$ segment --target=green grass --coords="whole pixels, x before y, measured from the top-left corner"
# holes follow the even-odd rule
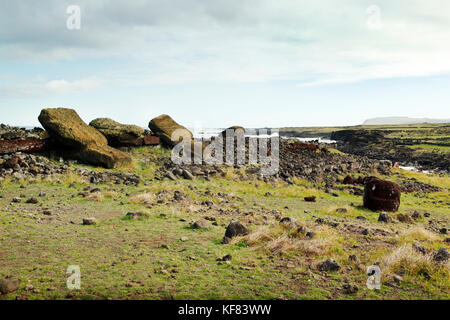
[[[393,257],[393,253],[418,242],[431,251],[450,246],[443,241],[445,236],[429,229],[429,219],[423,218],[410,225],[402,223],[386,225],[378,222],[378,214],[362,208],[362,199],[345,191],[337,191],[339,198],[315,188],[307,181],[295,179],[295,186],[282,182],[267,183],[257,180],[239,181],[239,174],[229,171],[230,179],[225,178],[170,181],[154,181],[146,186],[94,185],[101,189],[101,197],[84,198],[78,195],[88,184],[71,175],[48,181],[5,181],[2,185],[0,203],[0,280],[9,275],[22,280],[19,290],[0,299],[14,299],[18,296],[30,299],[333,299],[450,299],[449,265],[440,265],[409,255],[421,264],[414,265],[400,255]],[[399,174],[388,179],[412,178],[448,189],[442,192],[421,195],[415,193],[403,194],[399,213],[428,212],[436,225],[448,227],[450,214],[449,197],[450,178],[398,170]],[[167,155],[167,150],[134,149],[135,166],[124,171],[154,176],[158,164],[146,163],[146,159]],[[249,236],[234,239],[231,245],[221,245],[226,226],[233,220],[239,220],[253,231]],[[371,291],[365,285],[367,278],[364,268],[380,260],[383,274],[381,291]],[[81,290],[69,291],[66,287],[68,265],[79,265],[82,273]],[[298,224],[315,233],[312,240],[295,229],[282,227],[278,221],[280,217],[294,217]],[[316,269],[317,264],[331,257],[341,264],[341,270],[323,274]],[[214,218],[218,224],[202,230],[191,229],[189,222],[205,218]],[[11,203],[12,198],[21,195],[38,197],[40,204]],[[356,294],[346,295],[341,288],[347,282],[357,285],[359,290]],[[147,219],[131,220],[124,218],[128,212],[147,212]],[[348,229],[344,225],[367,228],[373,232],[366,236]],[[82,218],[97,217],[98,225],[82,226]],[[338,228],[314,222],[320,217],[325,220],[339,222]],[[187,197],[180,201],[172,201],[174,190],[182,191]],[[233,257],[229,265],[215,260],[228,254]],[[403,275],[404,282],[397,284],[391,280],[394,273]],[[317,196],[317,203],[303,202],[304,196]],[[211,199],[215,204],[211,209],[200,203]],[[356,254],[361,262],[356,263],[349,260],[349,254]],[[148,201],[135,201],[143,194],[149,194]],[[164,190],[169,193],[158,201],[157,193]],[[25,291],[28,283],[40,291]],[[47,208],[54,214],[49,217],[42,213]],[[358,215],[366,217],[367,221],[357,220]],[[45,197],[38,196],[41,191],[47,192]],[[337,208],[345,208],[347,212],[339,212]],[[424,270],[431,278],[423,278]],[[219,198],[218,191],[225,194]],[[365,266],[358,270],[358,264]]]

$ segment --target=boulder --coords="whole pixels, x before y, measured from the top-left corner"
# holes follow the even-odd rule
[[[398,214],[397,216],[397,220],[404,223],[412,223],[413,221],[413,220],[409,215],[403,214]]]
[[[391,217],[385,212],[381,212],[378,219],[379,222],[383,222],[388,223],[392,221]]]
[[[200,220],[196,221],[193,225],[193,229],[203,229],[211,227],[210,223],[208,221],[201,219],[203,220]]]
[[[54,139],[60,143],[64,147],[69,149],[69,155],[89,164],[103,166],[107,168],[113,168],[118,166],[130,164],[132,160],[129,155],[113,148],[109,147],[106,137],[93,127],[87,125],[73,109],[56,108],[52,109],[46,109],[42,110],[38,120],[50,135]]]
[[[8,279],[0,281],[0,293],[5,294],[7,294],[15,291],[18,290],[20,282],[22,282],[18,279]]]
[[[231,239],[238,236],[244,236],[249,234],[249,230],[239,222],[231,222],[226,229],[225,238],[229,238]]]
[[[172,119],[169,115],[164,114],[155,118],[150,121],[149,126],[153,133],[157,135],[163,143],[171,147],[173,147],[177,144],[182,141],[182,138],[175,140],[177,141],[172,141],[172,135],[177,129],[181,129],[185,130],[186,135],[190,136],[191,139],[193,139],[193,134],[186,128],[180,125]]]
[[[98,118],[92,121],[91,121],[89,125],[95,128],[103,134],[107,138],[109,145],[114,146],[131,145],[135,144],[137,139],[144,137],[145,130],[135,125],[128,125],[119,123],[111,119],[107,118]]]
[[[317,267],[319,271],[327,272],[330,271],[337,271],[341,269],[341,267],[339,264],[339,263],[332,259],[328,259],[319,264],[318,265]]]
[[[93,225],[97,224],[97,219],[93,217],[89,217],[91,218],[83,218],[83,225]]]
[[[450,253],[447,248],[440,248],[439,250],[435,252],[433,256],[433,260],[439,262],[444,262],[444,263],[448,261],[450,257]]]
[[[363,197],[363,201],[364,207],[373,211],[385,211],[394,212],[398,210],[400,203],[400,198],[401,194],[400,187],[396,184],[392,182],[383,180],[373,177],[365,178],[365,184]]]

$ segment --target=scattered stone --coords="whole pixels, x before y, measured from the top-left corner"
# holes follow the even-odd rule
[[[20,280],[18,279],[6,279],[1,281],[0,282],[0,292],[3,294],[7,294],[15,291],[19,288]]]
[[[447,228],[443,227],[445,228],[442,228],[439,230],[440,234],[447,234]]]
[[[126,217],[132,220],[144,219],[149,217],[148,214],[141,212],[130,212],[126,214]]]
[[[23,200],[19,197],[14,197],[12,200],[12,202],[17,203],[19,203]]]
[[[193,227],[193,229],[203,229],[211,227],[211,224],[207,221],[203,219],[201,220],[197,220],[199,221],[194,222]]]
[[[398,275],[393,275],[393,279],[395,283],[396,282],[398,284],[402,282],[403,281],[403,277],[402,277]]]
[[[427,212],[428,213],[424,213],[424,217],[428,217],[427,218],[431,216],[431,214]]]
[[[31,198],[27,200],[26,203],[29,204],[38,204],[39,202],[40,201],[36,198]]]
[[[30,284],[27,284],[24,289],[26,291],[32,291],[34,288],[34,286]]]
[[[281,219],[280,222],[281,225],[292,227],[297,227],[297,223],[295,219],[289,217],[285,217]]]
[[[221,260],[225,262],[226,261],[231,261],[232,260],[232,256],[228,254],[229,255],[225,255]]]
[[[311,196],[309,197],[304,197],[304,201],[309,202],[316,202],[316,198],[315,196]]]
[[[230,244],[232,242],[232,238],[226,237],[224,237],[222,241],[222,244]]]
[[[97,219],[93,217],[89,218],[83,218],[83,225],[93,225],[97,224]]]
[[[314,238],[315,234],[314,232],[306,232],[305,236],[310,239]]]
[[[358,288],[356,285],[350,284],[344,284],[343,287],[344,293],[348,294],[352,294],[357,293],[359,289]]]
[[[179,239],[183,242],[185,242],[189,240],[189,238],[188,237],[184,236]]]
[[[387,214],[389,213],[383,212],[381,213],[380,214],[378,220],[380,222],[388,223],[391,222],[391,217]]]
[[[435,252],[433,256],[433,260],[439,262],[445,262],[449,259],[450,255],[450,253],[447,248],[440,248],[439,250]]]
[[[413,249],[422,254],[426,254],[427,252],[426,248],[423,246],[419,244],[413,243],[415,244],[412,244]]]
[[[183,174],[184,178],[188,179],[189,180],[194,180],[195,178],[193,174],[188,170],[187,169],[183,169]]]
[[[169,249],[169,246],[166,244],[162,244],[161,246],[160,244],[160,248],[167,249]]]
[[[229,238],[233,238],[239,236],[244,236],[249,234],[251,232],[239,222],[231,222],[228,226],[225,233],[225,237]]]
[[[44,210],[42,213],[45,215],[50,216],[52,215],[52,212],[48,210]]]
[[[337,271],[341,269],[341,266],[335,260],[331,259],[328,259],[321,263],[317,266],[319,271],[327,272],[330,271]]]
[[[398,221],[405,223],[412,223],[413,221],[413,219],[409,216],[405,214],[399,214],[396,216]]]
[[[365,221],[369,220],[365,217],[363,216],[360,216],[356,217],[356,219],[364,221]]]
[[[346,208],[337,208],[336,211],[336,213],[347,213],[348,212]]]
[[[422,217],[420,213],[418,211],[414,211],[414,212],[411,216],[412,218],[416,220],[421,218]]]

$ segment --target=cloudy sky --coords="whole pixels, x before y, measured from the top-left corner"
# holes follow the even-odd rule
[[[74,107],[86,122],[105,115],[121,122],[146,126],[150,119],[162,113],[167,113],[185,126],[224,127],[237,124],[249,127],[276,126],[348,125],[361,123],[367,118],[381,116],[401,116],[450,118],[450,1],[446,0],[333,0],[135,0],[131,1],[113,0],[19,0],[0,2],[0,123],[19,125],[38,125],[37,116],[43,107]],[[80,6],[80,29],[69,29],[66,23],[75,21],[67,9],[71,5]]]

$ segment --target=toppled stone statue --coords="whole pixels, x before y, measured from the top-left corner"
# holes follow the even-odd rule
[[[113,168],[124,165],[130,164],[132,160],[130,156],[125,153],[108,146],[108,140],[98,130],[86,124],[73,109],[59,108],[43,109],[39,117],[39,121],[49,134],[49,135],[66,149],[68,156],[93,165],[100,165],[109,168]]]

